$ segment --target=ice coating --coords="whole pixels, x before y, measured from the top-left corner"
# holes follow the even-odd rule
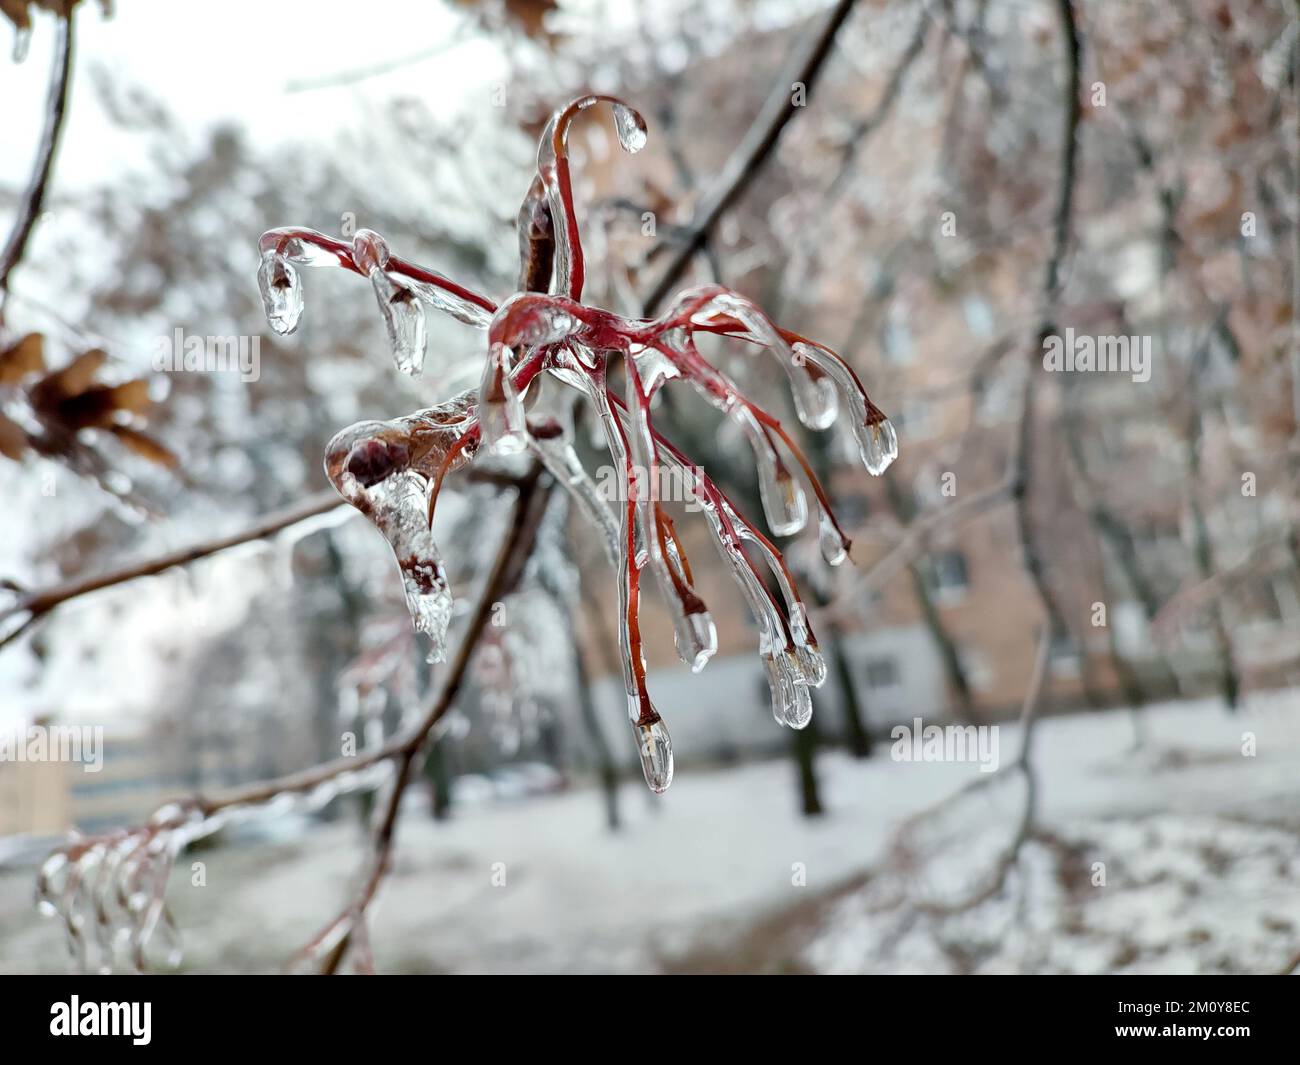
[[[667,728],[660,718],[647,724],[635,726],[639,753],[644,775],[650,789],[657,794],[665,792],[671,784],[674,772],[672,745]]]
[[[472,426],[475,409],[472,393],[465,393],[444,404],[389,422],[360,422],[337,434],[327,449],[325,473],[342,497],[370,520],[389,542],[400,570],[408,608],[415,628],[430,639],[430,661],[441,661],[445,654],[445,639],[453,605],[448,578],[430,527],[431,505],[444,476],[469,460],[471,450],[461,440]]]
[[[425,312],[412,287],[390,276],[377,266],[370,271],[370,278],[385,325],[396,366],[399,371],[411,376],[419,376],[423,369],[427,343]]]
[[[685,381],[742,432],[752,451],[764,517],[773,535],[791,537],[807,527],[813,510],[823,557],[833,566],[847,559],[850,543],[812,466],[782,421],[744,395],[728,375],[701,356],[694,339],[701,332],[735,339],[770,353],[787,377],[799,422],[818,432],[847,417],[866,469],[880,475],[898,454],[895,429],[868,397],[852,368],[827,347],[778,327],[753,301],[718,284],[683,291],[654,319],[629,319],[581,302],[586,273],[567,150],[570,124],[582,111],[607,102],[621,148],[634,154],[647,144],[646,122],[638,112],[614,97],[587,94],[554,113],[540,138],[536,171],[517,214],[520,291],[498,305],[427,267],[398,258],[374,231],[361,230],[348,243],[305,229],[276,229],[262,236],[259,279],[269,320],[277,331],[291,332],[303,311],[296,266],[340,266],[369,279],[401,371],[419,373],[425,346],[425,306],[486,331],[478,389],[395,422],[366,422],[337,434],[325,463],[334,486],[385,534],[398,559],[414,624],[440,647],[452,606],[445,571],[430,532],[433,510],[444,476],[471,459],[481,445],[500,453],[531,451],[597,527],[617,569],[619,646],[628,709],[648,783],[658,792],[672,780],[671,742],[648,690],[640,624],[642,574],[649,569],[672,617],[677,654],[695,672],[717,651],[717,629],[695,586],[689,559],[657,488],[662,469],[682,473],[726,570],[739,586],[758,627],[758,651],[771,689],[774,718],[793,728],[805,727],[812,711],[810,691],[823,683],[828,671],[782,553],[737,509],[711,478],[661,435],[654,422],[656,393],[675,380]],[[617,498],[603,496],[572,448],[568,417],[536,416],[534,382],[543,374],[578,392],[588,404],[616,474]]]
[[[37,911],[61,922],[69,951],[79,970],[86,973],[145,972],[176,968],[182,959],[180,935],[166,902],[166,887],[176,859],[186,848],[228,826],[278,816],[291,811],[316,812],[342,794],[375,789],[391,778],[391,765],[382,761],[374,761],[297,790],[280,792],[266,800],[227,805],[193,800],[165,804],[144,825],[110,831],[98,836],[78,836],[51,853],[40,866],[36,882]]]
[[[478,406],[479,427],[484,445],[498,453],[507,454],[520,452],[527,448],[526,415],[521,395],[510,377],[513,369],[510,349],[501,343],[493,343],[490,349],[479,393]]]
[[[296,330],[304,307],[304,301],[301,282],[296,271],[288,259],[272,250],[263,253],[258,273],[259,288],[267,320],[277,335],[287,335]]]

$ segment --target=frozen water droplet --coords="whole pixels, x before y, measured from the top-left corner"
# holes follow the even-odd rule
[[[288,260],[272,249],[268,249],[262,256],[258,272],[259,287],[267,320],[276,334],[284,336],[292,333],[297,327],[304,307],[302,287],[297,272]]]
[[[794,689],[794,700],[785,708],[786,716],[786,723],[792,728],[797,730],[805,728],[811,721],[813,711],[810,691],[806,684],[795,684]]]
[[[845,403],[851,422],[851,427],[865,466],[872,475],[881,475],[897,457],[898,443],[894,427],[868,399],[856,377],[844,362],[832,353],[810,345],[798,345],[802,363],[806,366],[814,366],[823,376],[822,380],[831,381]]]
[[[795,370],[790,376],[797,414],[801,423],[810,429],[824,430],[834,423],[838,413],[838,397],[835,384],[830,378],[812,369],[811,346],[796,341],[792,349]]]
[[[352,259],[357,268],[368,277],[375,268],[385,269],[389,263],[390,253],[387,244],[380,235],[369,229],[361,229],[356,232],[352,242]]]
[[[634,155],[645,147],[648,139],[646,122],[639,112],[622,103],[614,103],[613,111],[618,139],[622,149]]]
[[[859,427],[855,426],[855,434],[860,448],[863,461],[869,473],[876,476],[881,475],[898,456],[898,442],[896,432],[892,424],[887,418],[872,424],[865,424]]]
[[[528,438],[523,400],[511,381],[510,349],[496,342],[491,348],[485,367],[479,395],[478,416],[483,444],[499,454],[516,453],[526,449]]]
[[[812,710],[811,699],[806,680],[796,656],[783,649],[775,649],[761,655],[768,678],[772,701],[773,716],[778,723],[796,729],[804,728],[811,721]]]
[[[671,784],[674,772],[673,755],[669,733],[663,721],[659,719],[648,725],[636,725],[639,753],[645,778],[650,789],[657,794],[663,794]]]
[[[441,660],[443,642],[454,604],[438,551],[428,525],[429,484],[443,465],[449,450],[471,424],[473,412],[472,398],[463,394],[441,405],[392,422],[362,422],[338,433],[327,448],[326,473],[342,497],[367,516],[389,541],[399,566],[409,609],[416,629],[428,635],[433,647],[433,661]],[[468,455],[462,452],[448,469],[468,461]]]
[[[717,637],[716,628],[712,618],[708,611],[697,611],[692,613],[682,613],[675,620],[675,644],[680,659],[691,667],[692,672],[698,673],[703,670],[710,658],[717,652]]]
[[[796,647],[796,654],[801,668],[810,687],[819,688],[823,685],[827,677],[827,668],[825,660],[815,646],[805,644]]]
[[[827,514],[823,513],[819,521],[819,545],[824,559],[830,566],[838,566],[842,564],[847,556],[842,537]]]
[[[58,916],[60,909],[57,900],[69,866],[68,858],[63,851],[56,851],[44,860],[39,869],[36,885],[37,910],[44,916]]]
[[[22,63],[26,58],[29,50],[32,33],[31,26],[16,28],[13,46],[12,58],[15,63]]]
[[[373,266],[369,274],[380,310],[384,319],[396,366],[400,372],[415,377],[422,372],[427,347],[426,324],[424,309],[413,290],[386,273],[379,266]]]
[[[793,535],[805,527],[808,514],[806,498],[801,488],[787,470],[771,471],[760,465],[760,494],[766,519],[773,534],[780,536]]]

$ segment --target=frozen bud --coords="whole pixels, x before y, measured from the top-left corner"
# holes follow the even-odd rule
[[[285,335],[292,333],[297,327],[303,310],[303,291],[297,272],[287,259],[273,249],[268,249],[263,253],[258,273],[259,288],[267,320],[276,334]]]
[[[350,451],[345,461],[345,469],[364,487],[370,487],[389,477],[392,473],[406,468],[409,462],[408,448],[400,444],[388,444],[378,439],[368,439],[357,443]]]

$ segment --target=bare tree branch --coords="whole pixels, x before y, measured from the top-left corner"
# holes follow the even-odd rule
[[[33,622],[68,601],[114,585],[157,574],[174,567],[182,566],[239,545],[265,538],[284,529],[345,505],[336,492],[330,490],[317,493],[298,503],[267,515],[252,525],[236,533],[211,539],[137,563],[131,564],[90,577],[79,577],[43,590],[23,595],[0,614],[0,621],[19,615],[26,615],[19,627],[0,636],[1,649]]]
[[[689,236],[675,248],[666,268],[647,296],[645,302],[646,313],[653,313],[667,295],[695,254],[700,250],[721,214],[740,197],[774,150],[785,127],[798,109],[790,85],[798,82],[809,94],[831,50],[836,36],[852,9],[854,0],[839,0],[788,82],[784,77],[771,94],[755,122],[731,157],[715,185],[701,200],[690,223]]]
[[[22,259],[31,233],[40,214],[49,183],[66,115],[73,60],[73,10],[59,20],[59,35],[54,57],[47,104],[45,125],[31,180],[23,196],[13,228],[0,255],[0,324],[3,324],[3,308],[12,272]]]

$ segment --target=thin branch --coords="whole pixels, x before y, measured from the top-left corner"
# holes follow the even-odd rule
[[[46,111],[46,120],[41,143],[30,182],[24,194],[14,226],[0,255],[0,324],[3,324],[3,304],[8,291],[11,273],[22,259],[33,228],[41,213],[66,116],[73,61],[73,13],[70,9],[60,21],[59,35],[54,57]]]
[[[836,35],[852,10],[854,0],[839,0],[823,27],[798,65],[792,78],[776,87],[743,140],[731,157],[715,185],[698,205],[690,224],[688,237],[675,249],[664,271],[645,299],[646,314],[653,313],[669,292],[693,257],[703,246],[713,227],[723,212],[738,199],[761,169],[776,146],[785,127],[798,109],[790,85],[802,82],[805,94],[809,94],[832,48]]]
[[[919,904],[917,909],[931,917],[944,917],[969,910],[1002,892],[1024,846],[1034,835],[1038,782],[1031,758],[1033,734],[1037,723],[1059,611],[1045,582],[1041,559],[1032,536],[1028,510],[1035,373],[1032,365],[1027,376],[1011,465],[1011,489],[1016,506],[1017,522],[1028,570],[1043,607],[1046,622],[1036,633],[1036,654],[1020,715],[1021,747],[1012,769],[1024,775],[1026,791],[1016,835],[1000,855],[982,887],[955,903]],[[1076,142],[1081,110],[1079,93],[1081,49],[1071,0],[1056,0],[1066,44],[1067,73],[1064,139],[1052,246],[1044,273],[1042,318],[1037,333],[1038,343],[1055,328],[1053,320],[1060,293],[1060,274],[1068,242],[1073,206],[1077,159]],[[917,823],[1000,778],[1000,773],[975,780],[903,824],[897,836],[902,839],[915,830]]]
[[[291,526],[346,505],[333,489],[317,493],[298,503],[267,515],[240,532],[210,539],[141,562],[129,564],[94,576],[78,577],[46,589],[24,595],[0,613],[0,621],[21,614],[27,615],[20,627],[0,637],[0,648],[4,647],[33,622],[62,604],[104,588],[160,573],[173,567],[182,566],[239,545],[264,538]]]
[[[465,20],[444,39],[435,44],[403,56],[366,66],[313,77],[291,80],[284,85],[284,92],[288,94],[354,85],[371,78],[383,76],[437,57],[463,43],[473,23]]]
[[[152,575],[208,557],[234,547],[268,537],[287,528],[347,505],[334,490],[326,490],[312,495],[299,502],[267,515],[242,531],[208,540],[140,562],[125,565],[96,576],[76,578],[40,591],[20,595],[17,601],[0,611],[0,623],[20,613],[26,615],[20,626],[0,636],[0,650],[13,641],[34,622],[64,603],[102,589]],[[519,476],[488,469],[466,471],[464,478],[467,482],[502,487],[519,487]]]
[[[841,587],[832,604],[847,601],[864,593],[878,592],[908,564],[927,551],[932,533],[940,530],[949,531],[986,513],[1014,497],[1014,483],[1008,478],[950,505],[929,510],[906,525],[902,536],[888,551],[860,573],[857,579]]]
[[[1081,47],[1071,0],[1056,0],[1065,42],[1067,69],[1065,92],[1065,117],[1053,241],[1044,272],[1042,294],[1042,311],[1030,357],[1031,363],[1026,379],[1015,447],[1014,490],[1018,531],[1024,554],[1025,567],[1053,632],[1070,631],[1046,577],[1044,562],[1032,525],[1029,509],[1029,491],[1032,479],[1033,448],[1030,440],[1034,426],[1037,373],[1032,361],[1036,353],[1042,350],[1043,340],[1056,329],[1055,316],[1060,296],[1062,267],[1068,246],[1077,173],[1077,142],[1081,113],[1080,93]]]

